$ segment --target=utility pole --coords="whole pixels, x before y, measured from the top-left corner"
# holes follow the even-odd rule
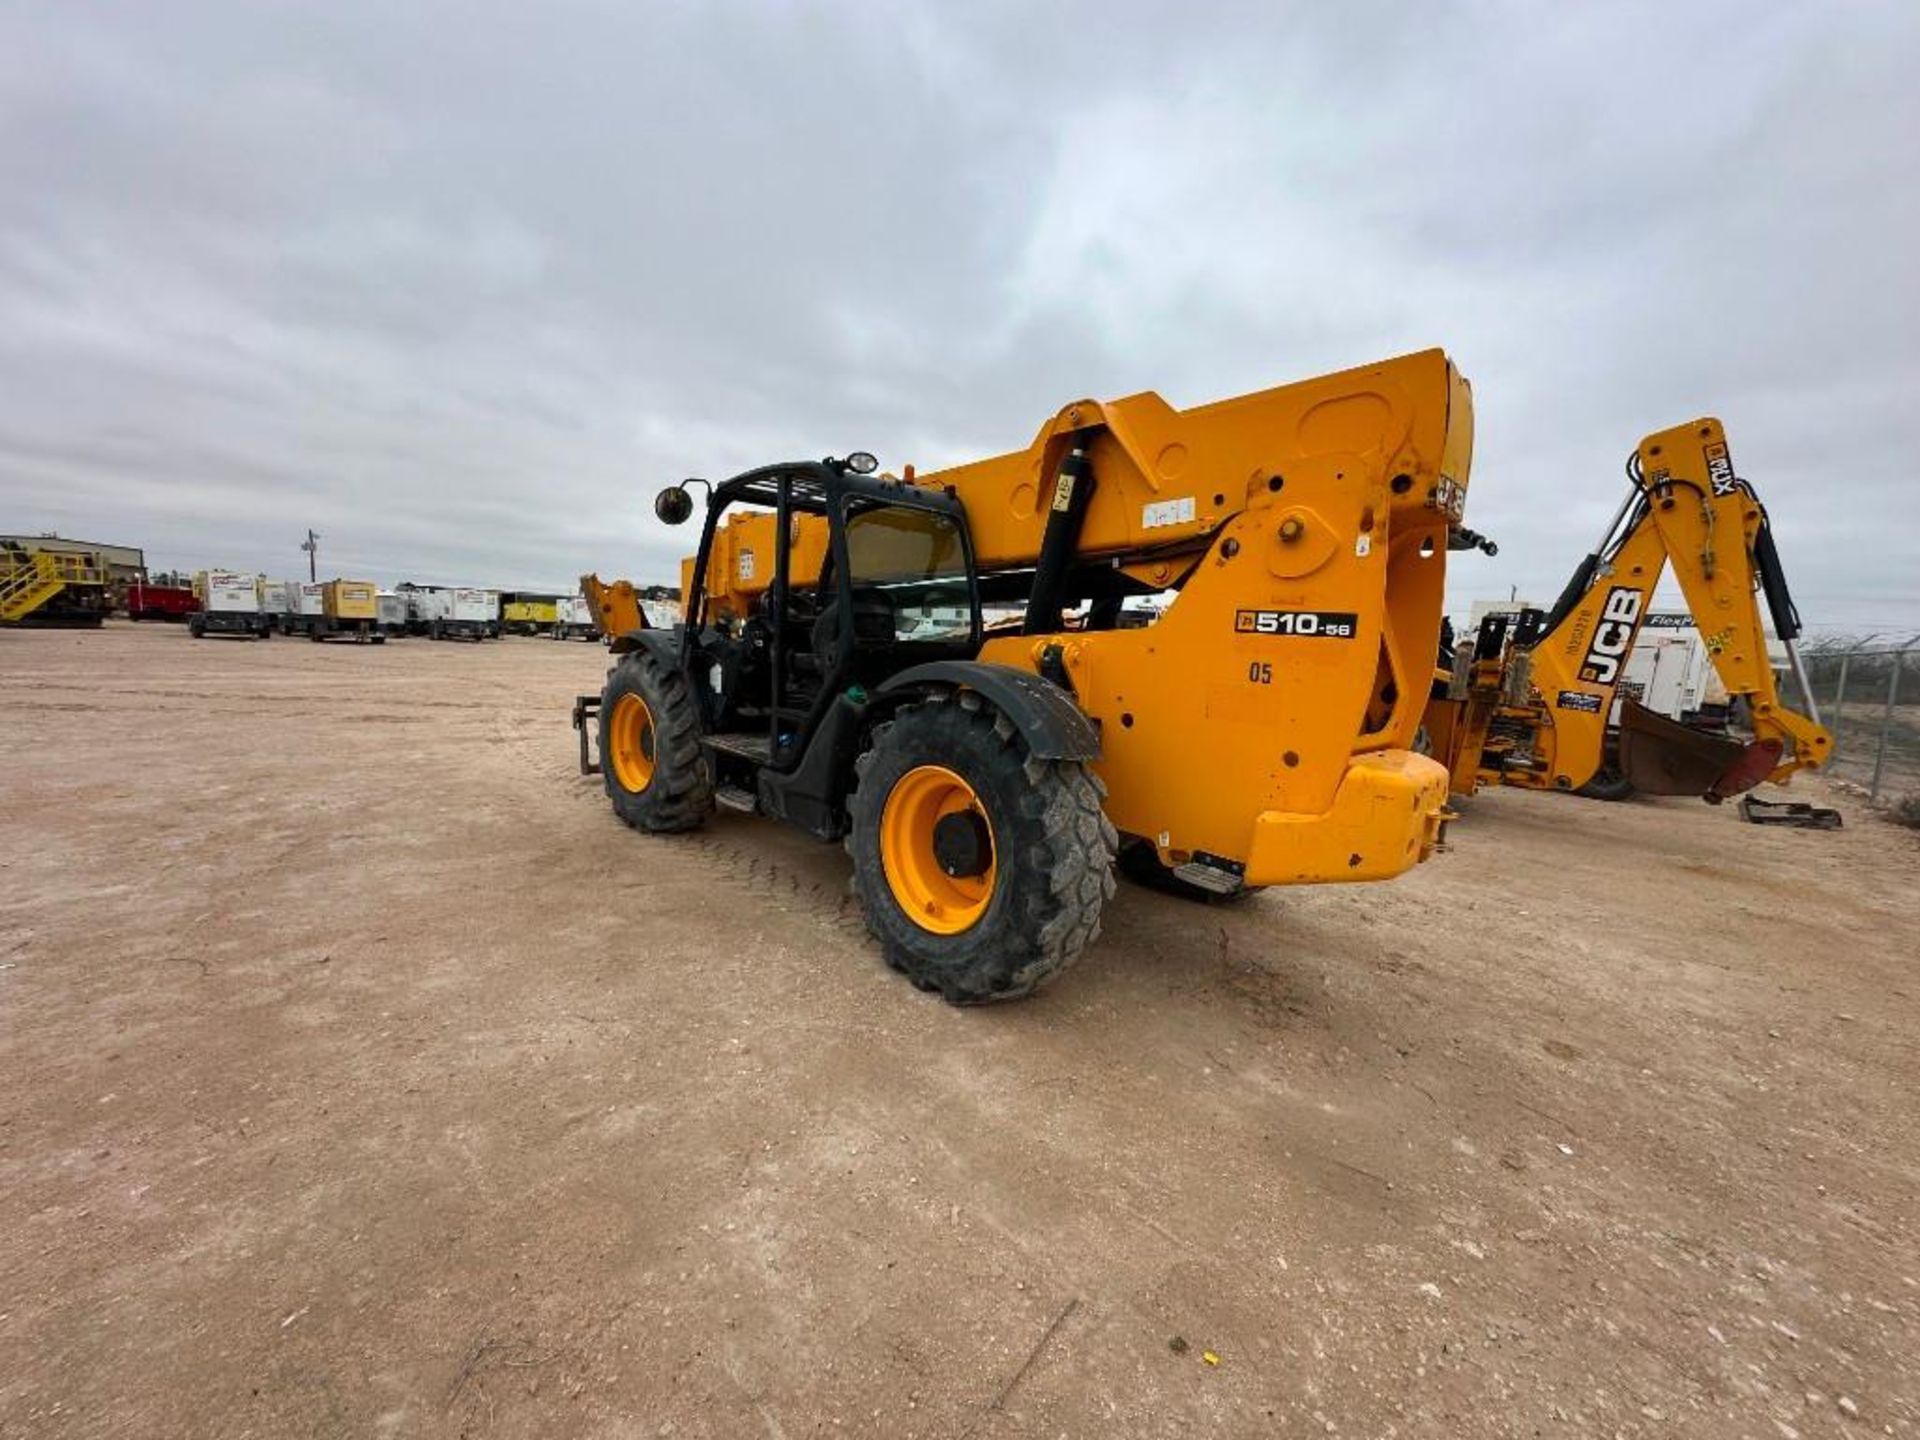
[[[317,583],[317,570],[318,534],[309,528],[306,533],[306,538],[299,547],[309,555],[310,582]]]

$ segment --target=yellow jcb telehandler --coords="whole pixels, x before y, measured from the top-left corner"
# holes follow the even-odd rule
[[[956,1004],[1023,996],[1074,960],[1095,937],[1116,869],[1194,896],[1243,894],[1267,885],[1392,878],[1433,852],[1446,814],[1447,770],[1414,750],[1438,644],[1449,533],[1461,518],[1472,443],[1470,388],[1437,349],[1184,411],[1148,393],[1109,403],[1079,400],[1051,417],[1026,449],[927,475],[882,476],[872,455],[768,465],[717,484],[690,480],[661,491],[655,513],[674,525],[693,515],[692,484],[709,491],[698,553],[683,565],[684,625],[651,629],[631,607],[603,690],[576,702],[584,769],[599,769],[618,817],[646,833],[693,829],[719,804],[785,819],[824,840],[845,840],[866,922],[895,968]]]
[[[1767,514],[1752,486],[1735,472],[1721,422],[1705,418],[1646,437],[1627,462],[1630,491],[1598,546],[1577,568],[1552,610],[1489,615],[1437,674],[1425,720],[1432,753],[1448,767],[1453,792],[1469,796],[1481,785],[1501,784],[1618,799],[1634,793],[1700,796],[1713,803],[1826,761],[1833,742],[1816,715],[1802,715],[1780,700],[1762,621],[1762,599],[1802,696],[1809,696],[1796,646],[1801,624],[1786,583]],[[1743,709],[1752,739],[1681,723],[1620,692],[1624,670],[1663,573],[1669,563],[1733,709]]]

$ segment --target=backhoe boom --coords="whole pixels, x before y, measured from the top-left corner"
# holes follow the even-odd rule
[[[1790,647],[1800,631],[1765,511],[1751,485],[1736,475],[1722,425],[1705,418],[1646,437],[1628,464],[1632,490],[1600,547],[1582,561],[1551,613],[1516,637],[1475,636],[1430,705],[1429,724],[1461,794],[1484,782],[1578,791],[1608,765],[1640,791],[1720,798],[1825,762],[1832,740],[1815,716],[1801,715],[1779,698],[1761,609],[1764,598],[1777,636]],[[1609,737],[1624,670],[1663,573],[1670,564],[1710,659],[1730,698],[1744,701],[1754,738],[1746,745],[1657,716],[1629,697],[1621,698],[1616,754],[1609,756]]]

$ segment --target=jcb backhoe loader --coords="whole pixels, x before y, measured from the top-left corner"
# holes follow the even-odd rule
[[[1064,406],[1024,450],[926,475],[880,476],[872,455],[768,465],[711,485],[698,553],[683,566],[686,624],[648,629],[631,608],[603,691],[576,704],[583,745],[596,712],[600,771],[617,815],[644,832],[698,827],[718,804],[784,818],[824,840],[845,839],[867,924],[896,968],[957,1004],[1022,996],[1074,960],[1096,935],[1120,848],[1130,871],[1200,895],[1282,884],[1387,879],[1427,858],[1440,837],[1448,786],[1444,766],[1413,752],[1438,641],[1449,530],[1461,517],[1471,450],[1470,389],[1442,352],[1431,351],[1181,412],[1153,394]],[[690,480],[659,493],[656,514],[677,525],[694,511]],[[1171,599],[1155,612],[1126,606],[1145,595]]]
[[[1425,722],[1433,754],[1447,765],[1454,793],[1471,794],[1480,785],[1501,784],[1619,798],[1631,793],[1695,795],[1716,803],[1766,780],[1784,782],[1795,770],[1822,765],[1832,750],[1831,736],[1817,721],[1781,703],[1770,661],[1759,602],[1763,599],[1803,696],[1808,694],[1795,643],[1801,630],[1764,508],[1750,484],[1736,474],[1721,423],[1707,417],[1645,438],[1627,463],[1630,491],[1599,545],[1578,567],[1551,611],[1488,616],[1475,635],[1462,640],[1434,685]],[[1669,562],[1728,697],[1745,705],[1752,740],[1682,724],[1617,693],[1624,668],[1664,570]]]

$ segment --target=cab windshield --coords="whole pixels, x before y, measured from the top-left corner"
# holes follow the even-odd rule
[[[909,506],[881,505],[849,510],[845,528],[849,576],[857,599],[865,605],[883,605],[891,615],[894,641],[967,641],[973,638],[975,609],[964,541],[956,519],[941,513]]]

